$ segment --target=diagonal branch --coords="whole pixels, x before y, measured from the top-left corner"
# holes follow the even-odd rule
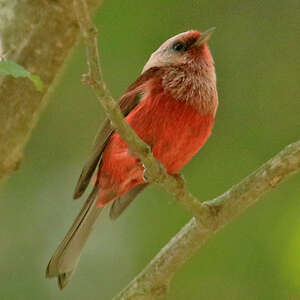
[[[88,69],[88,74],[84,76],[84,82],[92,87],[97,98],[105,110],[107,116],[111,121],[114,128],[127,143],[133,153],[137,155],[145,168],[145,176],[149,183],[154,183],[162,187],[167,191],[177,197],[183,205],[196,215],[202,213],[203,208],[201,204],[186,188],[183,178],[170,176],[166,173],[165,169],[154,157],[149,146],[140,139],[126,121],[118,105],[107,88],[102,77],[97,40],[97,30],[92,21],[85,0],[74,0],[74,7],[84,40],[86,46]]]
[[[86,46],[89,72],[84,81],[92,87],[97,98],[103,106],[107,115],[115,129],[127,143],[132,151],[138,156],[145,168],[146,177],[148,181],[162,186],[165,190],[175,195],[185,207],[189,209],[196,217],[192,218],[171,240],[138,276],[122,291],[113,300],[130,299],[147,300],[165,297],[172,279],[180,267],[184,265],[190,257],[194,255],[201,246],[221,228],[260,199],[263,194],[300,170],[300,141],[290,145],[242,181],[220,196],[212,200],[201,203],[186,189],[183,179],[169,176],[162,165],[155,160],[148,145],[142,141],[125,121],[118,105],[105,85],[101,71],[97,43],[97,31],[92,22],[84,0],[74,0],[74,6]]]
[[[172,279],[180,267],[181,267],[220,229],[260,199],[264,194],[272,189],[292,175],[300,171],[300,140],[288,146],[266,163],[239,183],[220,196],[212,200],[202,203],[210,209],[204,211],[202,216],[208,226],[204,226],[203,223],[198,222],[196,218],[192,218],[168,243],[136,278],[131,281],[127,287],[114,298],[114,300],[129,299],[147,300],[161,298],[165,297],[169,286]]]

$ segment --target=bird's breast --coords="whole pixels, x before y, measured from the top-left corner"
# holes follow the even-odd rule
[[[170,174],[176,173],[195,155],[205,142],[210,135],[214,121],[214,115],[201,112],[192,105],[186,102],[177,100],[165,93],[157,90],[158,93],[149,93],[143,100],[125,119],[135,131],[140,138],[150,145],[155,158],[162,163]],[[136,185],[144,183],[143,174],[144,170],[138,159],[130,150],[125,142],[118,133],[114,133],[111,137],[104,151],[100,168],[99,167],[98,179],[101,191],[100,197],[102,205],[124,194]]]
[[[163,163],[169,173],[178,172],[197,152],[205,142],[210,135],[214,121],[214,114],[203,112],[186,102],[177,100],[170,95],[162,92],[157,94],[150,94],[126,119],[139,136],[141,138],[152,147],[152,151],[156,159]]]

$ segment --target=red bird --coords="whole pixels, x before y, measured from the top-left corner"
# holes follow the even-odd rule
[[[153,53],[143,69],[141,76],[130,86],[121,99],[119,104],[126,120],[141,139],[151,146],[154,157],[163,164],[169,174],[177,174],[191,159],[205,143],[211,133],[218,104],[218,100],[214,62],[207,43],[214,29],[211,29],[203,33],[193,30],[176,35],[165,42]],[[92,154],[84,168],[77,184],[75,191],[74,198],[78,198],[85,190],[97,166],[98,170],[94,188],[68,233],[52,257],[47,268],[46,277],[58,277],[58,284],[61,289],[65,287],[79,260],[80,253],[84,246],[102,207],[111,202],[110,216],[114,219],[118,217],[131,202],[147,185],[143,175],[144,168],[137,157],[130,150],[126,142],[112,128],[108,119],[97,137]]]

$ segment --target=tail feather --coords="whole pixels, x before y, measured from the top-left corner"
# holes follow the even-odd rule
[[[113,220],[117,219],[129,205],[136,197],[147,185],[148,184],[139,184],[133,188],[128,192],[124,195],[119,198],[113,202],[110,211],[110,218]]]
[[[68,232],[63,240],[60,244],[50,260],[46,270],[46,277],[48,278],[57,277],[59,289],[63,289],[68,283],[72,274],[76,267],[80,258],[80,254],[85,244],[102,209],[97,207],[96,206],[98,190],[98,187],[95,186]]]

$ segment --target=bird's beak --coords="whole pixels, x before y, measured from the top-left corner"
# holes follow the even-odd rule
[[[215,31],[216,27],[213,27],[207,30],[202,33],[201,34],[197,40],[194,44],[194,46],[198,46],[202,45],[209,40],[214,31]]]

